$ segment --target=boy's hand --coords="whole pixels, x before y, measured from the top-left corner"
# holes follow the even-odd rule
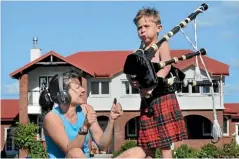
[[[131,79],[130,84],[133,88],[139,88],[140,86],[138,82],[139,81],[133,80],[132,81]]]
[[[153,90],[152,88],[143,88],[141,89],[140,90],[140,95],[144,97],[145,96],[150,96],[152,94]]]

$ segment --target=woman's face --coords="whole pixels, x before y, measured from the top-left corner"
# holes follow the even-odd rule
[[[72,105],[76,105],[76,106],[80,104],[84,104],[85,102],[85,90],[82,86],[82,84],[79,80],[78,78],[73,78],[69,80],[69,93],[71,97],[71,103]]]

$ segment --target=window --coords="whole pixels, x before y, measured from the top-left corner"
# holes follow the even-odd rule
[[[47,87],[48,87],[48,85],[50,81],[52,78],[52,76],[40,76],[39,79],[39,85],[40,91],[41,91]]]
[[[182,93],[189,93],[189,86],[188,85],[185,87],[182,86]]]
[[[43,128],[43,116],[42,115],[38,115],[37,118],[37,123],[38,127],[37,134],[37,139],[40,140],[45,140],[45,138]]]
[[[109,94],[109,82],[104,82],[106,81],[102,82],[101,83],[101,94]]]
[[[18,149],[13,140],[12,137],[13,128],[5,128],[5,150],[7,154],[16,154],[18,151]]]
[[[110,94],[109,91],[110,93],[109,88],[109,81],[92,81],[90,86],[91,92],[90,90],[92,96],[93,95],[108,95]]]
[[[128,121],[126,129],[127,129],[127,138],[132,137],[137,137],[137,122],[136,118],[134,118]]]
[[[192,86],[192,93],[200,93],[200,87],[198,86]]]
[[[205,94],[210,93],[210,86],[203,86],[202,89],[202,93]]]
[[[185,88],[182,84],[182,89],[181,93],[186,94],[194,95],[199,94],[210,94],[211,92],[211,87],[209,86],[197,86],[187,85]],[[218,86],[213,86],[214,92],[215,93],[219,93],[219,86],[217,85]],[[184,79],[188,81],[192,81],[195,79]],[[213,80],[213,82],[218,82],[217,80]],[[206,82],[207,81],[209,82],[209,80],[204,80],[202,80]]]
[[[203,119],[202,126],[203,136],[211,136],[211,133],[212,125],[210,121],[206,119]]]
[[[128,81],[122,81],[122,90],[123,88],[122,92],[123,90],[123,95],[124,95],[139,94],[139,90],[136,88],[132,88],[129,83]]]
[[[214,93],[219,93],[219,85],[215,86],[213,86]],[[219,81],[215,81],[215,82],[219,83]]]
[[[229,121],[228,117],[224,116],[223,119],[223,135],[225,136],[229,136]]]
[[[238,136],[239,136],[239,123],[234,124],[236,125],[236,130],[235,135]]]
[[[209,86],[203,86],[202,88],[202,92],[203,94],[207,94],[211,93],[211,87]],[[214,93],[219,93],[219,86],[217,85],[215,86],[213,86]],[[203,81],[207,82],[211,82],[208,80],[203,80]],[[217,83],[220,81],[214,80],[213,81],[213,82],[217,82]]]

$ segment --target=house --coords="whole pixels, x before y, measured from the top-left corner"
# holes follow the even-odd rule
[[[12,129],[15,125],[18,120],[19,116],[19,100],[17,99],[2,99],[1,102],[1,142],[1,157],[9,157],[14,156],[18,153],[18,149],[14,143],[11,137],[11,131]]]
[[[18,79],[20,88],[19,109],[19,122],[26,123],[29,121],[33,121],[41,127],[42,121],[41,110],[38,103],[39,96],[41,91],[48,83],[54,74],[66,71],[73,67],[82,71],[83,75],[83,85],[86,89],[87,101],[97,112],[97,116],[100,126],[104,129],[106,126],[113,100],[115,97],[120,102],[124,110],[124,114],[120,119],[116,121],[114,129],[114,139],[107,153],[117,150],[127,139],[137,139],[137,133],[138,123],[137,117],[139,116],[140,98],[138,90],[131,88],[126,78],[126,75],[122,72],[125,59],[133,51],[105,51],[83,52],[77,52],[71,55],[65,57],[53,51],[50,51],[42,55],[41,50],[36,47],[30,50],[31,61],[25,65],[14,71],[10,74],[11,78]],[[190,86],[183,87],[182,92],[176,94],[188,129],[189,139],[185,140],[174,145],[176,148],[182,144],[185,143],[194,148],[198,148],[205,144],[210,143],[212,139],[210,135],[213,121],[213,102],[209,87],[194,87]],[[238,103],[232,104],[224,104],[224,91],[225,77],[229,75],[229,66],[221,62],[204,55],[203,59],[207,67],[208,72],[213,80],[217,81],[219,85],[214,87],[215,105],[217,112],[217,119],[224,133],[224,137],[217,142],[216,145],[222,145],[230,142],[234,133],[238,136],[239,119],[238,116]],[[175,66],[182,70],[186,75],[186,80],[191,80],[194,78],[195,62],[195,58],[176,63]],[[188,50],[171,50],[172,57],[178,57],[194,51]],[[199,65],[203,80],[208,80],[205,70],[199,59]],[[44,140],[42,128],[40,128],[37,136],[39,140]]]

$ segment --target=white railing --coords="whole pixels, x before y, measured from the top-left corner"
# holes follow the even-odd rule
[[[41,109],[39,103],[40,91],[29,91],[28,94],[28,114],[41,114]]]
[[[28,91],[28,105],[31,106],[39,106],[39,103],[40,91]]]

